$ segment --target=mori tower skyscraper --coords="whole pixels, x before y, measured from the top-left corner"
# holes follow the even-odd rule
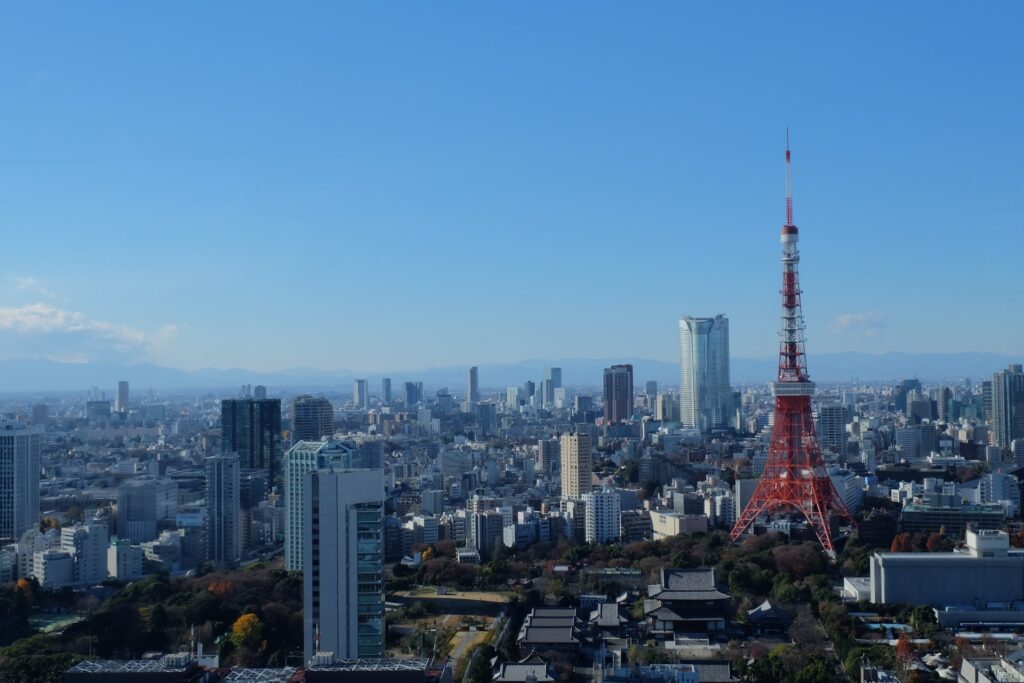
[[[728,319],[724,314],[713,317],[684,317],[679,320],[680,340],[680,418],[683,425],[705,432],[714,428],[727,426],[730,418],[732,400],[729,370],[729,342]]]

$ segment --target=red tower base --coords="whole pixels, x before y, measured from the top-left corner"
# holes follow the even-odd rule
[[[765,469],[752,496],[731,532],[732,539],[737,540],[760,516],[787,511],[800,512],[814,532],[824,551],[834,558],[835,553],[829,517],[833,515],[850,524],[855,522],[826,472],[814,429],[809,395],[776,396],[776,405],[772,439]]]

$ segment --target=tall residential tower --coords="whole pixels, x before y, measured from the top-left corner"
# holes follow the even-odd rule
[[[590,437],[586,434],[562,434],[560,448],[561,470],[561,496],[563,500],[577,500],[592,490],[592,457]]]
[[[474,366],[468,369],[466,399],[470,404],[475,404],[479,402],[479,386],[478,367]]]
[[[206,557],[216,568],[233,567],[241,557],[242,543],[242,527],[240,497],[240,475],[239,458],[234,455],[224,455],[206,458],[206,504],[207,508],[206,533]]]
[[[313,470],[306,475],[304,509],[305,520],[303,557],[304,577],[304,652],[306,662],[315,654],[314,650],[333,653],[337,659],[379,659],[384,653],[384,598],[383,563],[384,485],[383,470]]]
[[[992,431],[991,436],[993,445],[1003,448],[1009,448],[1015,439],[1024,438],[1024,373],[1020,364],[1013,364],[1006,370],[997,372],[993,375],[991,383],[991,419]]]
[[[714,428],[727,427],[730,416],[732,399],[729,370],[729,342],[728,319],[725,315],[718,315],[712,318],[682,317],[679,322],[680,340],[680,392],[679,397],[680,419],[684,426],[706,432]]]
[[[603,384],[604,418],[606,423],[611,424],[626,422],[632,417],[634,392],[633,373],[633,366],[629,364],[615,365],[604,369]]]
[[[39,492],[41,468],[40,459],[43,427],[29,427],[20,423],[9,422],[0,424],[0,537],[17,541],[27,531],[38,526],[40,518],[40,496]]]

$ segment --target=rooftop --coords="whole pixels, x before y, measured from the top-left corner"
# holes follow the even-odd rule
[[[362,671],[366,672],[383,671],[425,671],[428,667],[430,661],[426,659],[402,658],[380,658],[373,659],[337,660],[328,664],[317,664],[306,667],[310,670],[349,671]]]
[[[193,662],[192,658],[186,653],[176,655],[167,655],[159,658],[138,660],[88,660],[80,662],[69,669],[66,673],[106,674],[111,673],[143,673],[166,672],[185,672]]]
[[[716,590],[713,568],[686,569],[668,568],[662,568],[661,588],[673,591],[689,591]]]
[[[298,670],[292,667],[285,667],[283,668],[235,668],[226,676],[222,680],[226,682],[251,683],[287,683]]]

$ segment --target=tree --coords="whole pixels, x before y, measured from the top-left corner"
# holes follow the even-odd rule
[[[890,548],[890,552],[912,552],[913,550],[911,533],[901,533],[896,535],[894,538]]]
[[[497,653],[491,645],[483,644],[477,648],[471,656],[467,671],[465,675],[467,680],[476,683],[490,683],[492,676],[490,661]]]
[[[909,638],[908,634],[905,632],[899,636],[896,647],[896,654],[897,658],[904,666],[911,662],[914,658],[914,650]]]
[[[835,673],[832,669],[827,660],[821,657],[815,656],[810,659],[797,674],[795,678],[795,683],[829,683],[835,680]]]
[[[921,605],[914,608],[911,612],[909,620],[911,626],[916,630],[920,630],[924,625],[936,623],[935,615],[931,607]]]
[[[239,648],[246,648],[250,650],[258,650],[262,637],[262,624],[256,614],[250,613],[246,613],[239,617],[232,626],[231,639],[235,646]]]
[[[795,578],[800,579],[822,571],[823,564],[820,552],[809,544],[802,543],[779,546],[772,549],[772,556],[779,571],[785,572]]]

